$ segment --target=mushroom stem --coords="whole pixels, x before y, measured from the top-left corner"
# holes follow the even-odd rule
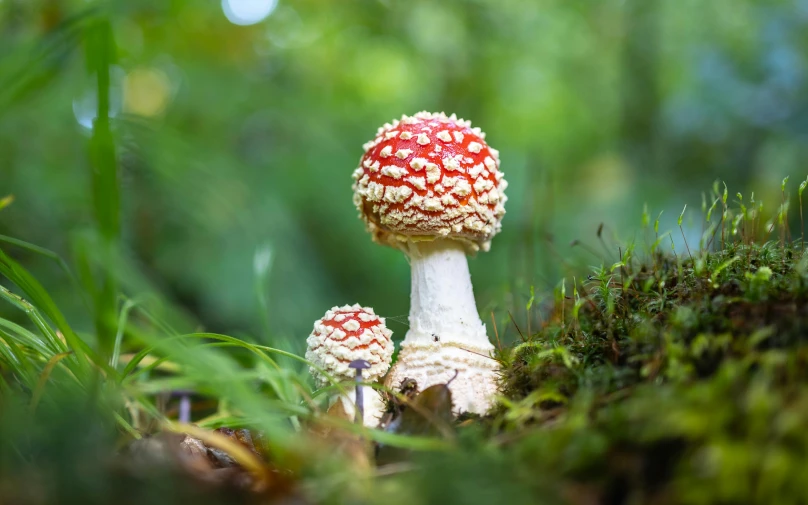
[[[488,410],[497,391],[496,378],[497,363],[491,356],[493,348],[487,337],[485,326],[480,319],[476,307],[464,244],[456,240],[439,239],[434,241],[409,242],[406,251],[410,260],[412,276],[411,301],[409,320],[410,328],[402,344],[398,360],[389,373],[387,380],[388,387],[396,390],[405,378],[414,379],[421,391],[434,384],[450,384],[455,410],[462,412],[467,411],[483,414]]]
[[[178,421],[181,423],[186,423],[186,424],[191,422],[191,403],[190,396],[187,392],[182,394],[179,404]]]
[[[356,409],[355,418],[357,422],[364,422],[364,398],[362,384],[362,369],[358,368],[357,367],[355,380],[356,384],[355,391],[355,401]]]
[[[410,328],[406,336],[405,342],[431,342],[454,338],[470,344],[488,347],[489,343],[484,325],[478,316],[464,244],[456,240],[440,239],[439,240],[408,243],[408,252],[411,268],[411,303],[409,319]]]

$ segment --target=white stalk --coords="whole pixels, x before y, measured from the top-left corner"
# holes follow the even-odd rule
[[[416,379],[420,390],[435,384],[445,383],[457,375],[450,385],[456,410],[484,413],[490,405],[496,390],[496,362],[490,357],[493,347],[488,340],[485,327],[477,312],[464,245],[456,240],[443,239],[425,242],[409,242],[407,250],[411,266],[411,305],[409,319],[410,328],[402,344],[398,360],[388,376],[387,386],[396,389],[404,378]]]
[[[411,303],[409,319],[410,328],[404,341],[408,343],[433,341],[435,337],[451,340],[478,346],[488,345],[485,327],[478,315],[464,246],[461,242],[453,240],[438,240],[427,242],[409,242],[409,257],[411,268]]]

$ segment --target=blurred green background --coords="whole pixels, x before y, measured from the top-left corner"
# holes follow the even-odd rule
[[[700,195],[719,177],[737,190],[777,204],[783,176],[801,180],[808,148],[808,1],[804,0],[407,0],[129,0],[106,4],[116,47],[111,72],[110,113],[121,187],[122,269],[131,280],[125,292],[157,291],[183,309],[189,325],[303,343],[314,321],[333,305],[360,302],[394,319],[390,326],[402,339],[409,302],[409,268],[402,253],[371,243],[351,202],[351,176],[365,143],[386,120],[423,110],[454,112],[484,129],[490,144],[501,151],[502,168],[510,183],[503,231],[491,248],[470,261],[479,310],[522,311],[531,284],[544,293],[579,266],[600,261],[571,240],[617,258],[615,236],[629,240],[639,227],[644,202],[653,216],[664,210],[662,228],[672,228],[685,202],[695,211],[684,222],[698,243]],[[95,232],[89,140],[96,107],[96,78],[86,60],[81,20],[99,4],[82,0],[0,0],[0,197],[14,194],[15,202],[0,213],[0,233],[32,242],[71,258],[93,248]],[[42,279],[78,329],[93,329],[74,288],[54,263],[24,249],[12,253]],[[595,232],[605,222],[601,245]]]

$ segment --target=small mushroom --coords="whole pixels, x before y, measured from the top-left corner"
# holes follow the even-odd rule
[[[356,373],[355,378],[356,385],[355,392],[355,402],[356,412],[355,417],[358,422],[363,422],[364,418],[364,395],[362,383],[363,383],[363,376],[362,371],[371,367],[370,363],[365,360],[360,359],[352,361],[349,365],[349,368],[355,369]]]
[[[465,120],[439,113],[421,112],[384,125],[373,140],[364,145],[364,153],[354,174],[354,202],[374,241],[401,249],[408,257],[411,267],[411,303],[408,330],[396,363],[387,378],[387,386],[396,390],[405,378],[415,379],[421,388],[448,382],[459,371],[450,387],[456,411],[483,413],[490,407],[496,392],[497,362],[490,356],[493,349],[476,307],[466,254],[489,249],[492,238],[501,230],[507,184],[501,171],[498,152],[486,144],[484,133]]]
[[[191,422],[191,412],[192,408],[190,394],[190,393],[185,391],[181,393],[178,410],[178,422],[187,424]]]
[[[320,387],[330,384],[328,378],[319,371],[321,369],[339,381],[353,380],[357,382],[372,383],[382,378],[389,369],[394,347],[391,339],[392,333],[386,326],[384,318],[379,317],[372,309],[355,304],[335,307],[327,311],[323,318],[315,322],[313,331],[307,340],[308,347],[305,358],[314,365],[309,369]],[[346,395],[335,398],[334,402],[341,401],[347,414],[358,418],[367,426],[377,426],[384,410],[384,403],[378,391],[369,386],[357,386]]]

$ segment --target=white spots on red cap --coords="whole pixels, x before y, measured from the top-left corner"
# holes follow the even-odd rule
[[[367,159],[363,162],[362,166],[372,172],[378,172],[380,166],[380,162],[377,160],[373,160]]]
[[[433,184],[440,180],[441,176],[441,172],[440,168],[437,164],[433,163],[426,163],[426,175],[428,184]]]
[[[455,206],[459,205],[459,203],[455,197],[450,194],[446,194],[441,197],[441,203],[445,206]]]
[[[341,326],[347,331],[355,331],[359,329],[361,327],[360,322],[354,319],[351,319],[347,321]]]
[[[461,197],[467,197],[471,192],[472,187],[470,183],[464,178],[458,180],[456,186],[455,184],[454,193]]]
[[[379,138],[378,138],[374,140],[363,144],[363,149],[366,151],[372,149],[377,146],[380,141],[383,139]]]
[[[382,184],[374,182],[370,182],[367,186],[366,194],[365,196],[368,200],[372,202],[376,202],[380,201],[383,197],[385,188]]]
[[[473,186],[475,191],[478,195],[485,192],[493,187],[493,183],[489,179],[482,177],[478,177]]]
[[[365,145],[366,149],[358,170],[354,172],[354,201],[375,239],[383,242],[394,243],[410,236],[446,236],[464,241],[472,249],[487,248],[491,238],[499,231],[506,198],[502,192],[506,185],[499,169],[499,153],[486,144],[482,132],[466,121],[450,115],[422,112],[412,116],[405,116],[380,128],[375,139]]]
[[[413,170],[418,171],[422,170],[429,162],[427,159],[417,157],[410,161],[410,166]]]
[[[444,168],[449,171],[463,171],[460,165],[460,161],[457,156],[451,157],[453,156],[446,156],[442,161]],[[462,155],[458,155],[461,159],[462,159]]]
[[[381,174],[385,176],[391,177],[395,179],[401,179],[403,176],[408,174],[406,168],[400,167],[393,165],[387,165],[381,168]]]
[[[386,188],[385,193],[384,200],[391,203],[399,203],[403,202],[412,195],[413,191],[409,186],[403,185],[405,186],[393,186]]]
[[[482,193],[478,199],[479,203],[484,203],[495,204],[499,202],[500,196],[499,192],[496,188],[492,188],[488,193]]]
[[[392,333],[386,326],[384,318],[377,316],[371,308],[364,308],[356,304],[334,307],[327,311],[323,318],[315,322],[313,330],[307,340],[306,359],[313,365],[310,369],[320,385],[326,385],[329,381],[327,374],[338,380],[352,379],[356,373],[349,366],[350,362],[359,359],[367,360],[372,366],[362,373],[366,381],[374,381],[382,377],[388,370],[393,352]]]
[[[418,208],[422,208],[423,204],[424,196],[416,193],[407,201],[405,205],[405,209]]]
[[[442,204],[439,198],[435,197],[429,197],[424,200],[423,209],[429,211],[437,211],[442,209]]]
[[[476,179],[485,169],[484,165],[481,163],[479,164],[472,166],[474,167],[469,168],[468,173],[470,177]]]
[[[426,181],[424,177],[411,176],[407,178],[406,177],[406,181],[418,190],[422,191],[426,191],[427,187],[426,186]]]

